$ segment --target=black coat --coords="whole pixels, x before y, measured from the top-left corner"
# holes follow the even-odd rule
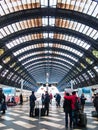
[[[93,101],[95,107],[98,109],[98,96],[96,96]]]
[[[72,111],[71,105],[71,101],[66,99],[64,99],[63,106],[64,112],[68,112]]]

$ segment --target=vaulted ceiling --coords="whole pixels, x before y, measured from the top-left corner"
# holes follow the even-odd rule
[[[0,83],[3,84],[15,87],[20,88],[21,84],[21,78],[24,82],[24,88],[30,90],[37,90],[40,84],[46,84],[48,81],[48,84],[56,84],[59,90],[63,90],[67,86],[70,81],[73,81],[73,87],[75,88],[87,86],[94,85],[98,83],[98,4],[96,1],[88,0],[0,0]]]

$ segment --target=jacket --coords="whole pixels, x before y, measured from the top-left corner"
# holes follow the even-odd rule
[[[63,106],[64,112],[70,112],[72,110],[71,105],[71,101],[66,99],[64,99]]]
[[[75,110],[75,104],[77,98],[79,98],[75,95],[67,96],[65,94],[64,99],[70,100],[71,102],[71,106],[72,110]]]

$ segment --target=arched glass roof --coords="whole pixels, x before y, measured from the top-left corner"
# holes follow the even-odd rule
[[[64,84],[69,83],[72,79],[74,82],[74,88],[93,85],[98,83],[98,5],[97,1],[87,0],[82,0],[84,1],[78,0],[0,0],[0,62],[0,83],[3,84],[18,87],[20,87],[21,79],[25,80],[24,81],[24,88],[26,89],[33,90],[31,89],[37,90],[40,84],[46,84],[47,74],[49,75],[48,80],[49,84],[54,84],[55,82],[57,86],[61,91]]]

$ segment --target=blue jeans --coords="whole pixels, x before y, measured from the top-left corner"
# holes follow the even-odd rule
[[[78,122],[78,112],[76,110],[72,110],[72,118],[73,126],[77,126]]]

